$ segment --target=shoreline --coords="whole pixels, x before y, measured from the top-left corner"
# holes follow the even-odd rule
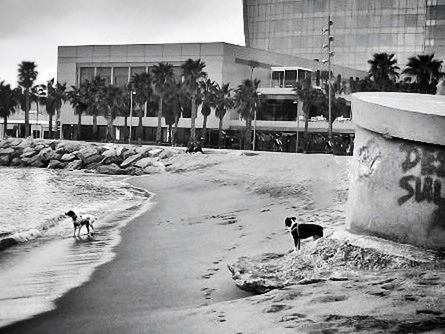
[[[441,269],[407,273],[386,272],[387,280],[369,273],[354,273],[352,278],[344,281],[325,281],[307,285],[296,285],[254,296],[236,287],[227,266],[242,257],[260,256],[266,254],[282,254],[286,260],[293,246],[283,223],[284,216],[295,215],[308,222],[315,221],[324,226],[327,240],[335,233],[344,229],[345,208],[348,186],[349,158],[315,155],[264,153],[245,155],[241,152],[211,153],[205,155],[180,155],[172,158],[176,172],[130,178],[129,183],[153,192],[153,209],[144,213],[122,229],[122,242],[114,249],[116,256],[112,261],[97,268],[87,283],[72,290],[58,301],[54,310],[0,329],[0,332],[15,333],[30,332],[34,333],[61,332],[80,333],[99,332],[158,333],[270,333],[303,332],[338,328],[344,332],[359,332],[368,328],[377,332],[406,320],[408,324],[415,318],[421,319],[413,328],[443,328],[441,313],[427,305],[441,305],[437,298],[444,294],[445,271]],[[301,247],[308,251],[318,243],[304,240]],[[404,279],[410,282],[403,286]]]

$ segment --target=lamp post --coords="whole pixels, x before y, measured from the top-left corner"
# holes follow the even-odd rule
[[[255,100],[254,105],[254,121],[253,138],[253,151],[255,151],[256,145],[256,130],[257,112],[257,103]],[[262,95],[261,93],[257,93],[257,97],[260,97]]]
[[[332,104],[331,89],[332,73],[331,68],[332,58],[335,52],[331,51],[332,47],[332,42],[334,41],[334,37],[331,34],[331,26],[333,25],[333,21],[331,19],[330,14],[328,17],[328,27],[321,30],[323,33],[327,32],[328,36],[328,43],[323,45],[323,48],[328,48],[328,55],[327,59],[322,60],[318,58],[314,58],[314,61],[319,62],[323,64],[328,63],[328,120],[329,124],[328,129],[328,135],[329,139],[332,139]]]
[[[132,90],[130,90],[130,117],[129,134],[129,142],[127,143],[131,144],[132,128],[132,124],[133,106],[133,95],[137,93]]]

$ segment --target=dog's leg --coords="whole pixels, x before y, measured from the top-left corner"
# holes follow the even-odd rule
[[[299,239],[300,238],[294,240],[294,253],[298,252],[297,251],[297,247],[299,250]]]
[[[77,236],[76,235],[76,226],[74,226],[73,237]]]
[[[298,240],[298,250],[300,250],[300,237]]]

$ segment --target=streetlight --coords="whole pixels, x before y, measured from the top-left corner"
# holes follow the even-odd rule
[[[294,101],[293,100],[293,104],[297,105],[296,106],[297,127],[296,132],[296,153],[298,153],[299,136],[299,119],[298,104],[298,100]]]
[[[323,33],[327,32],[328,36],[328,43],[321,46],[328,49],[328,55],[327,59],[322,60],[318,58],[314,58],[314,61],[319,62],[323,64],[328,63],[328,120],[329,124],[328,131],[328,135],[329,139],[332,139],[332,108],[331,85],[332,78],[331,67],[331,60],[335,53],[331,51],[332,45],[334,38],[331,34],[331,26],[333,25],[333,21],[331,19],[330,14],[328,17],[328,27],[321,30]]]
[[[255,105],[254,114],[254,123],[253,140],[253,151],[255,151],[256,135],[256,130],[257,112],[257,103],[255,99],[254,107]],[[263,93],[257,93],[257,97],[259,98],[262,94]]]
[[[135,91],[131,90],[130,91],[130,118],[129,135],[129,144],[131,144],[132,127],[132,123],[133,107],[133,95],[137,94],[136,93]]]

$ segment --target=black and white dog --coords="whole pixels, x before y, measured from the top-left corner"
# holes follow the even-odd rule
[[[94,229],[93,224],[96,220],[95,216],[89,215],[77,215],[71,210],[67,212],[66,211],[65,215],[71,217],[73,221],[73,224],[74,228],[73,237],[75,237],[76,235],[76,230],[78,230],[78,235],[76,236],[80,236],[80,232],[82,227],[85,226],[87,229],[88,235],[90,235],[90,227],[92,231],[91,234],[92,236],[94,232]]]
[[[298,223],[296,217],[286,217],[285,220],[285,225],[288,229],[294,241],[294,252],[300,249],[300,240],[305,239],[311,237],[315,240],[323,236],[323,227],[319,225],[315,224],[310,224]]]

